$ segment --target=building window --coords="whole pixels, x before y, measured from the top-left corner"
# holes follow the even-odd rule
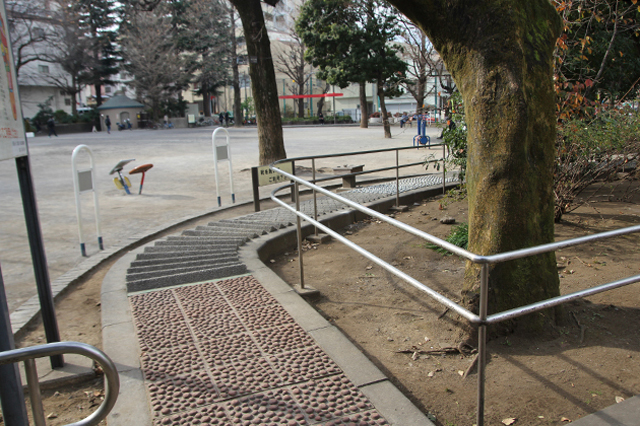
[[[41,74],[42,73],[48,74],[49,72],[49,66],[45,65],[38,65],[38,70]]]
[[[67,106],[71,106],[71,99],[67,98],[65,98],[65,105]]]

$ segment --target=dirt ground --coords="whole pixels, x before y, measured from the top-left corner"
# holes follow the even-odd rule
[[[460,333],[458,318],[425,295],[337,241],[321,245],[309,245],[304,255],[305,282],[321,291],[315,307],[346,334],[420,407],[439,425],[469,426],[475,423],[477,380],[475,369],[464,379],[474,357],[440,350],[457,346]],[[490,359],[487,369],[486,402],[486,424],[559,425],[599,410],[640,392],[640,283],[632,285],[567,305],[567,325],[551,329],[538,339],[513,334],[495,339],[489,343]],[[424,242],[377,220],[366,220],[343,229],[341,233],[354,242],[453,300],[459,301],[465,263],[455,256],[444,256],[426,248]],[[637,274],[640,267],[638,255],[640,234],[559,251],[557,257],[563,294]],[[556,227],[556,240],[562,240],[640,223],[640,197],[624,183],[612,190],[610,184],[600,184],[591,189],[591,202],[566,216]],[[396,219],[439,237],[448,235],[452,226],[439,223],[445,214],[466,223],[466,201],[446,203],[442,211],[437,200],[426,200],[405,213],[396,214]],[[289,283],[299,282],[297,255],[293,251],[273,260],[272,268]]]
[[[420,407],[440,426],[467,426],[475,423],[476,375],[473,371],[463,378],[474,358],[439,350],[456,346],[460,332],[458,319],[421,293],[339,243],[309,246],[304,255],[306,282],[320,290],[321,296],[315,303],[316,308],[342,330]],[[640,393],[640,283],[567,305],[567,325],[551,329],[538,340],[513,334],[489,342],[490,360],[487,369],[486,425],[509,424],[512,418],[515,425],[560,425]],[[443,256],[423,247],[425,242],[376,220],[365,220],[341,230],[348,238],[455,301],[459,299],[464,262],[454,256]],[[640,267],[638,253],[640,234],[560,251],[557,256],[563,294],[594,285],[637,274]],[[561,240],[640,223],[640,196],[632,186],[601,184],[591,189],[591,201],[565,217],[556,227],[556,239]],[[101,347],[100,288],[109,264],[67,293],[55,306],[62,339],[80,341]],[[45,414],[51,426],[63,425],[86,417],[103,399],[102,382],[100,378],[87,383],[44,392]],[[466,222],[466,202],[431,199],[412,207],[409,212],[396,214],[396,219],[443,238],[452,227],[438,222],[446,214],[461,222]],[[292,250],[275,259],[272,268],[288,282],[299,282],[296,252]],[[38,325],[17,342],[18,347],[44,343],[42,326]]]

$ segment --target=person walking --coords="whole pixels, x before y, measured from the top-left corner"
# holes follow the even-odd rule
[[[109,115],[107,115],[105,119],[105,124],[107,128],[107,133],[110,134],[111,126],[111,121]]]
[[[47,122],[47,126],[49,131],[49,135],[47,136],[51,137],[52,134],[58,137],[58,136],[55,129],[55,122],[53,118],[51,116]]]

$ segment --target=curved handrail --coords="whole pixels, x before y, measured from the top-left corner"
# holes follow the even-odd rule
[[[0,352],[0,365],[32,360],[32,359],[64,354],[76,354],[85,356],[97,362],[102,368],[107,379],[105,398],[101,405],[89,416],[77,422],[67,425],[68,426],[91,426],[96,425],[105,418],[114,406],[118,397],[119,387],[119,378],[115,364],[107,356],[104,352],[90,345],[79,342],[57,342],[42,345]]]

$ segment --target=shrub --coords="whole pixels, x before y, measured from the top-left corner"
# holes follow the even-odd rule
[[[444,240],[458,247],[465,249],[467,249],[468,245],[468,223],[463,222],[458,225],[453,226],[449,235]],[[444,255],[451,255],[454,254],[445,249],[434,244],[427,244],[426,247]]]

